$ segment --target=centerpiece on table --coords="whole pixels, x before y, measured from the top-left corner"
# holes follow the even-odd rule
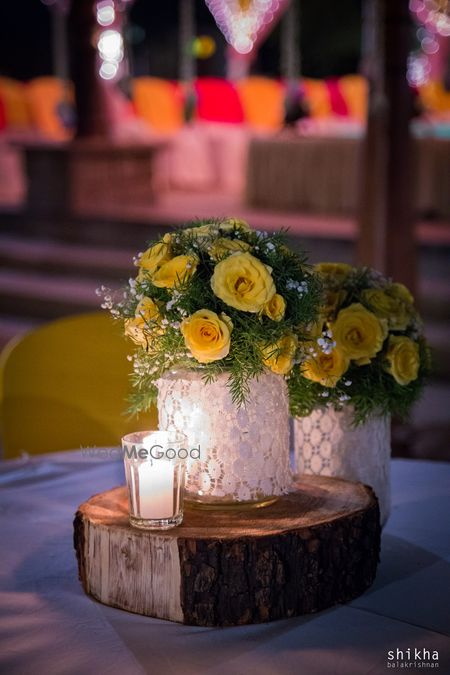
[[[242,220],[224,219],[194,223],[165,235],[137,257],[138,276],[131,280],[122,300],[114,305],[109,302],[113,315],[124,320],[125,333],[135,343],[132,411],[137,412],[157,403],[160,430],[181,432],[200,445],[201,459],[188,465],[187,497],[203,505],[265,505],[289,490],[292,480],[289,459],[289,397],[287,383],[293,369],[305,353],[303,336],[298,327],[316,321],[320,299],[320,283],[305,262],[305,255],[289,249],[284,232],[270,233],[253,230]]]
[[[301,472],[344,477],[372,485],[379,499],[382,524],[387,519],[390,507],[390,415],[404,417],[420,395],[429,366],[429,355],[420,318],[414,306],[413,297],[405,286],[391,281],[369,268],[354,268],[344,263],[320,263],[314,268],[322,280],[324,299],[319,320],[309,325],[310,341],[306,358],[290,379],[291,406],[294,417],[294,436],[297,470]]]

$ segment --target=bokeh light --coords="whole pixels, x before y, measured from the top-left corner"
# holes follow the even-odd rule
[[[105,0],[98,3],[96,8],[97,16],[97,21],[100,25],[105,27],[110,25],[114,23],[115,19],[115,12],[114,3],[110,0]]]
[[[211,57],[215,53],[216,49],[216,44],[214,39],[209,36],[205,35],[196,37],[194,41],[193,40],[192,51],[194,56],[199,59],[206,59]]]
[[[255,0],[251,2],[244,2],[240,0],[206,0],[207,5],[213,15],[218,26],[227,41],[238,53],[247,54],[253,49],[254,43],[261,28],[271,22],[280,4],[280,0]]]
[[[117,74],[119,66],[117,62],[113,62],[103,61],[99,69],[99,74],[102,79],[107,80],[111,80],[115,78]]]
[[[120,62],[123,57],[123,38],[119,31],[115,30],[106,30],[101,33],[98,40],[98,48],[101,58],[106,61]]]

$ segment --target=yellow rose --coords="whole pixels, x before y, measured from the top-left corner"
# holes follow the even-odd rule
[[[387,293],[393,297],[397,298],[407,304],[412,306],[414,303],[414,299],[412,295],[406,286],[400,283],[392,283],[386,290]]]
[[[271,274],[271,269],[249,253],[245,252],[233,254],[218,263],[215,268],[211,281],[211,286],[214,294],[230,306],[243,311],[258,313],[271,300],[276,290]]]
[[[163,237],[163,241],[154,245],[145,251],[141,256],[138,262],[139,270],[149,273],[151,277],[160,267],[172,258],[171,245],[171,235],[167,234]]]
[[[314,268],[317,273],[323,277],[332,277],[336,284],[341,284],[348,276],[353,270],[352,266],[348,264],[342,263],[323,262],[316,264]]]
[[[196,312],[189,317],[183,320],[181,324],[181,331],[185,340],[185,344],[195,359],[201,363],[209,363],[223,358],[228,355],[230,347],[230,337],[233,326],[231,319],[222,313],[219,317],[215,312],[204,309]]]
[[[367,289],[361,292],[362,299],[379,318],[386,319],[390,328],[394,330],[405,330],[410,320],[411,315],[405,304],[402,300],[391,295],[386,291],[379,289]]]
[[[289,334],[280,339],[277,343],[264,346],[262,349],[263,362],[273,372],[280,375],[285,375],[289,373],[293,366],[294,358],[298,343],[296,336]]]
[[[241,241],[237,239],[230,239],[223,237],[221,237],[216,240],[212,244],[208,251],[212,259],[216,261],[219,260],[229,253],[241,251],[249,251],[251,247],[248,243]]]
[[[419,357],[419,349],[417,344],[409,338],[405,336],[398,336],[390,335],[388,345],[386,356],[387,362],[386,370],[392,375],[398,384],[402,385],[406,385],[417,378],[419,369],[420,358]]]
[[[190,279],[195,272],[198,264],[198,259],[193,256],[185,255],[179,255],[164,263],[153,276],[152,281],[154,285],[160,288],[172,288],[181,285]]]
[[[278,322],[282,320],[285,314],[286,303],[283,297],[279,294],[275,293],[269,302],[264,306],[263,313],[271,319]]]
[[[238,229],[246,231],[250,231],[251,229],[247,222],[243,220],[235,218],[228,218],[223,221],[219,223],[219,226],[222,231],[230,231],[236,229]]]
[[[151,298],[145,297],[137,305],[134,318],[126,319],[124,323],[125,327],[125,335],[131,339],[136,344],[146,348],[151,337],[156,334],[161,332],[161,328],[157,325],[161,318],[158,306]]]
[[[335,322],[331,326],[333,338],[346,357],[355,361],[359,365],[366,365],[381,349],[388,332],[386,321],[377,317],[360,303],[355,303],[340,311]]]
[[[326,354],[319,350],[316,357],[308,357],[302,367],[302,375],[306,378],[327,387],[334,387],[341,377],[347,370],[349,365],[349,360],[337,346],[330,353]]]

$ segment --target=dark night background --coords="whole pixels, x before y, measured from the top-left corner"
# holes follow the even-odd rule
[[[360,50],[361,0],[325,0],[319,3],[315,0],[302,0],[300,24],[302,72],[305,76],[318,78],[355,72],[358,68]],[[0,74],[24,80],[52,73],[51,50],[51,22],[49,9],[38,0],[3,0],[0,4]],[[130,22],[132,26],[134,75],[151,75],[169,78],[178,78],[178,10],[179,0],[165,0],[159,3],[152,0],[136,0],[130,14]],[[196,1],[197,34],[211,35],[216,39],[217,51],[212,58],[198,62],[199,75],[224,76],[224,64],[223,53],[225,42],[203,0]],[[278,25],[261,47],[253,72],[279,76],[280,48],[280,29]]]

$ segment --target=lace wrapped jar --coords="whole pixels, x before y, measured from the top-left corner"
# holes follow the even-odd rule
[[[348,406],[337,412],[331,407],[315,409],[310,415],[293,419],[293,428],[295,455],[295,465],[297,473],[301,473],[341,477],[348,480],[359,481],[372,487],[379,500],[381,524],[386,523],[390,510],[390,416],[371,416],[363,425],[353,426],[353,409]]]
[[[186,499],[204,506],[263,506],[273,502],[277,496],[288,492],[292,481],[289,457],[289,415],[287,387],[283,377],[267,372],[250,383],[250,396],[245,406],[238,407],[232,401],[228,383],[228,374],[224,373],[211,383],[205,383],[202,379],[202,371],[184,371],[169,372],[158,381],[158,402],[159,428],[168,431],[182,431],[192,443],[200,445],[201,459],[187,462]]]

